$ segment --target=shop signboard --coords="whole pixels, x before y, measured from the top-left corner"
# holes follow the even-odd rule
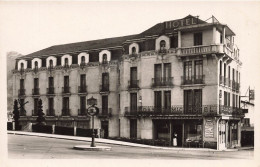
[[[213,138],[214,136],[214,129],[213,120],[211,119],[206,119],[205,126],[205,137],[208,138]]]

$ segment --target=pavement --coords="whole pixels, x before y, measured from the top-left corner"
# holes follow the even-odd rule
[[[191,148],[173,147],[165,147],[153,146],[141,144],[113,140],[100,138],[95,138],[95,142],[97,143],[108,144],[118,145],[134,147],[145,148],[150,148],[167,150],[180,151],[204,151],[211,152],[222,151],[220,150],[213,149],[207,148]],[[92,138],[91,137],[87,137],[71,136],[65,135],[49,134],[32,132],[18,131],[7,131],[8,134],[21,135],[31,136],[35,136],[49,138],[53,138],[69,140],[80,141],[91,142],[92,140]],[[252,147],[240,147],[242,148],[229,149],[223,150],[226,151],[230,151],[247,150],[251,150],[254,148]]]

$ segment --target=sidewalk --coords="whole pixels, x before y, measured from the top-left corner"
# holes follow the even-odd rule
[[[165,147],[153,146],[141,144],[126,142],[113,140],[100,138],[95,138],[95,142],[97,143],[110,144],[126,146],[135,147],[147,148],[162,149],[166,150],[185,151],[203,151],[214,152],[219,151],[221,150],[217,150],[208,148],[190,148],[172,147]],[[21,135],[34,136],[50,138],[64,139],[69,140],[82,141],[91,142],[91,137],[85,137],[73,136],[61,135],[53,134],[37,133],[33,132],[15,131],[7,131],[8,134]],[[237,151],[241,149],[239,148],[232,151]]]

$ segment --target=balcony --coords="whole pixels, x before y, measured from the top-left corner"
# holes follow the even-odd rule
[[[139,80],[131,80],[129,81],[128,82],[128,90],[135,90],[140,89],[139,86]]]
[[[109,84],[104,84],[100,85],[100,93],[108,93],[109,91]]]
[[[182,81],[181,85],[186,85],[201,84],[205,84],[205,75],[199,75],[197,76],[193,76],[189,77],[185,76],[187,77],[181,76],[181,78]]]
[[[202,107],[195,107],[195,106],[187,108],[184,109],[183,105],[174,105],[176,106],[166,107],[162,107],[146,106],[140,106],[136,108],[125,107],[125,116],[170,116],[187,115],[202,115]]]
[[[70,109],[65,108],[63,109],[62,110],[62,116],[70,116]]]
[[[70,87],[62,87],[62,93],[65,94],[70,94]]]
[[[173,77],[163,77],[159,78],[152,78],[152,86],[153,88],[158,87],[172,87],[173,85]]]
[[[210,54],[214,53],[221,54],[225,54],[231,58],[232,59],[236,58],[234,57],[232,52],[230,48],[225,45],[221,44],[215,44],[213,45],[207,45],[193,46],[187,47],[177,48],[177,56],[181,57],[185,56],[196,55]]]
[[[53,109],[47,109],[46,112],[46,116],[55,116],[55,110]]]
[[[223,105],[219,105],[219,114],[222,115],[227,115],[240,116],[244,116],[244,114],[241,108],[234,107]]]
[[[112,108],[100,108],[99,110],[99,114],[96,116],[106,118],[107,116],[107,118],[112,116]]]
[[[87,109],[85,108],[81,108],[83,109],[78,109],[78,116],[87,116]]]
[[[40,88],[35,88],[33,89],[32,90],[32,95],[37,96],[41,95],[40,94]]]
[[[27,90],[23,89],[19,89],[18,92],[18,96],[25,96],[25,91]]]
[[[55,93],[54,89],[55,91],[54,87],[49,87],[51,88],[47,88],[47,94],[50,95],[54,95]]]
[[[86,94],[87,92],[87,86],[78,86],[78,93],[81,94]]]
[[[81,62],[80,65],[81,68],[85,68],[87,65],[87,63],[83,62]]]

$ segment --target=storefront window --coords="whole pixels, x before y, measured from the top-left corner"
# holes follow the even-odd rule
[[[202,125],[197,123],[193,123],[189,124],[185,124],[185,133],[186,135],[185,140],[192,141],[201,140],[202,138]]]
[[[232,140],[237,140],[237,124],[234,124],[234,126],[232,126]]]

